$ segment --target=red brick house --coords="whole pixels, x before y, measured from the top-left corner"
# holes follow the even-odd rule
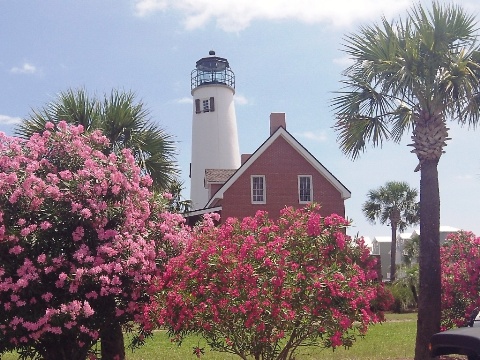
[[[271,113],[270,118],[270,136],[252,155],[242,155],[242,163],[239,169],[235,170],[217,169],[206,169],[205,174],[205,185],[208,190],[209,200],[205,208],[188,213],[189,223],[195,222],[201,214],[209,212],[220,212],[221,218],[253,216],[259,210],[266,210],[272,218],[278,217],[280,210],[287,206],[302,207],[311,202],[315,202],[321,205],[323,214],[335,213],[345,217],[345,208],[344,201],[351,196],[350,191],[286,130],[285,113]]]

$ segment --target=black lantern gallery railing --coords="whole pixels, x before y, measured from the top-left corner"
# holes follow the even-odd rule
[[[191,74],[191,88],[192,90],[198,86],[212,84],[222,84],[227,85],[234,89],[235,87],[235,76],[232,70],[230,69],[228,61],[224,58],[213,56],[208,56],[210,57],[203,58],[197,61],[196,65],[196,69],[193,70]],[[209,55],[215,55],[215,52],[211,51]]]

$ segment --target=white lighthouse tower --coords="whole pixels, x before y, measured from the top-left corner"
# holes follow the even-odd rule
[[[192,152],[190,168],[192,210],[204,208],[208,201],[208,191],[205,186],[205,169],[236,169],[240,167],[240,158],[236,119],[233,97],[235,93],[235,80],[234,73],[230,68],[227,59],[216,56],[214,51],[210,51],[209,56],[196,61],[196,67],[191,74],[191,93],[193,97],[192,134]]]

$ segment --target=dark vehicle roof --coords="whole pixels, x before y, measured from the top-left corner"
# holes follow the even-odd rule
[[[430,341],[431,349],[431,355],[435,356],[451,354],[461,354],[475,357],[480,357],[480,327],[466,327],[464,328],[453,329],[437,333],[432,336]]]

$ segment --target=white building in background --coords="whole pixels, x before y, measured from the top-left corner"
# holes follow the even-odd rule
[[[372,241],[372,255],[380,255],[381,267],[381,274],[384,281],[390,279],[390,266],[391,260],[390,262],[391,246],[391,236],[375,236]]]
[[[383,281],[390,279],[391,249],[391,236],[375,236],[372,241],[371,252],[372,250],[372,255],[380,255],[381,263],[381,270]],[[415,236],[419,236],[421,230],[417,229],[412,232],[398,234],[396,240],[396,265],[399,266],[404,264],[404,259],[403,254],[406,244]],[[448,235],[460,231],[460,229],[449,226],[440,226],[440,244],[444,243]],[[397,277],[401,277],[402,273],[397,271]]]
[[[235,76],[229,65],[227,59],[215,56],[215,51],[210,51],[209,56],[196,61],[196,67],[191,74],[191,92],[193,99],[192,134],[192,153],[190,167],[192,210],[203,208],[209,200],[208,191],[205,185],[205,169],[238,169],[241,163],[238,139],[236,116],[234,104],[235,84]]]
[[[372,255],[376,255],[373,252],[373,246],[372,239],[370,237],[366,236],[366,238],[364,235],[363,239],[365,244],[370,251],[371,254],[372,252]]]
[[[413,232],[403,233],[398,234],[396,240],[396,265],[400,265],[404,263],[404,253],[405,245],[411,240],[413,236],[417,236],[418,235],[416,231],[414,230]]]

